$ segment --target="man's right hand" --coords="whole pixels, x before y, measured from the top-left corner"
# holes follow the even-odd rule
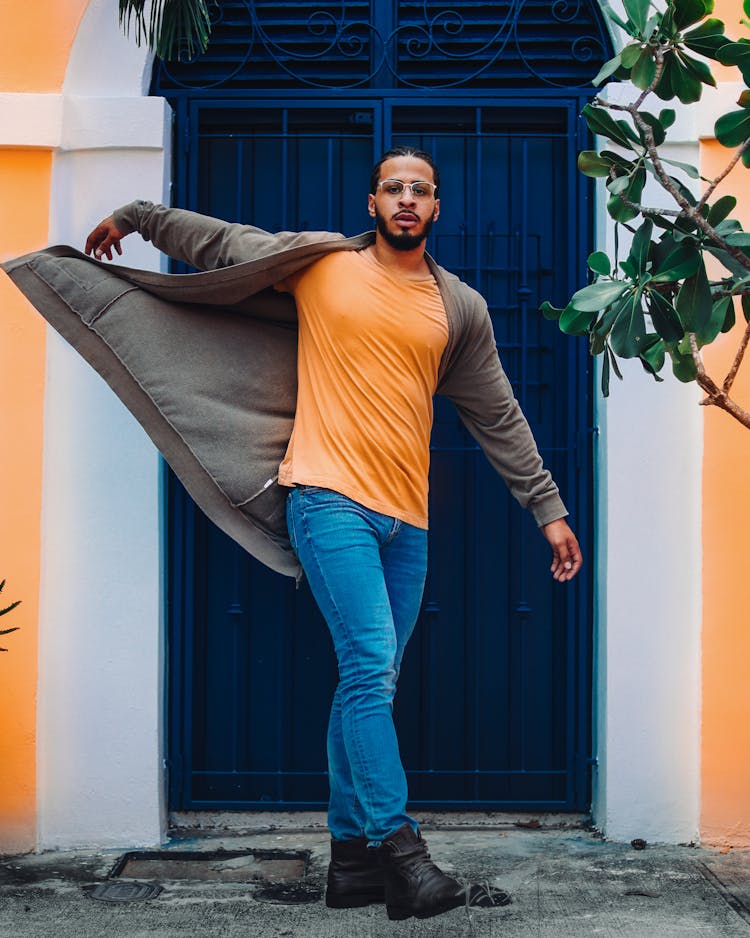
[[[109,216],[99,223],[89,235],[86,242],[85,249],[86,254],[93,254],[97,260],[101,260],[104,255],[108,260],[112,260],[112,248],[116,249],[117,255],[122,255],[120,241],[125,235],[116,227],[113,216]]]

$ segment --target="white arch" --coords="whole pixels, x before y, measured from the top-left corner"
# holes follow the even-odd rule
[[[165,835],[163,719],[164,715],[160,463],[154,446],[105,384],[56,334],[49,330],[46,379],[38,720],[39,847],[154,845]],[[116,206],[137,197],[168,202],[170,114],[163,100],[147,97],[152,59],[119,31],[116,0],[92,0],[83,16],[72,47],[63,88],[60,139],[54,155],[50,216],[50,240],[81,246],[89,229]],[[128,263],[158,269],[158,255],[137,237],[125,243]]]

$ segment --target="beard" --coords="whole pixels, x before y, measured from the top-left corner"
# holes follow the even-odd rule
[[[409,231],[403,231],[396,233],[389,230],[387,226],[387,219],[375,208],[376,228],[388,245],[397,250],[404,251],[408,251],[417,247],[425,241],[431,230],[433,223],[433,219],[429,218],[425,221],[423,227],[420,232],[416,233]]]

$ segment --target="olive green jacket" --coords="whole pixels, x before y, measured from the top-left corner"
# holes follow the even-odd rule
[[[299,577],[299,566],[289,544],[285,520],[285,488],[277,484],[278,467],[290,438],[296,403],[296,312],[293,297],[273,291],[273,285],[331,251],[362,249],[375,240],[372,231],[352,238],[328,232],[276,233],[139,201],[115,211],[116,224],[124,234],[137,231],[167,255],[187,262],[203,272],[183,275],[162,274],[98,262],[70,247],[56,246],[2,264],[14,282],[46,319],[100,373],[142,425],[198,505],[210,519],[259,560],[281,573]],[[500,363],[486,305],[479,294],[427,257],[445,303],[450,336],[439,369],[438,391],[453,400],[461,418],[521,505],[531,510],[540,526],[567,514],[556,486],[543,466],[535,442]]]

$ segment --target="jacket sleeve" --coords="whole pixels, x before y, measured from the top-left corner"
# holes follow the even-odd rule
[[[492,326],[486,306],[482,301],[482,309],[476,311],[469,326],[458,340],[451,364],[438,388],[439,392],[453,400],[462,421],[481,447],[492,465],[502,477],[521,506],[531,510],[539,527],[568,514],[557,487],[550,474],[544,467],[533,435],[499,359]]]
[[[136,231],[171,258],[185,262],[200,270],[212,270],[250,261],[294,247],[305,240],[309,240],[312,232],[296,233],[284,232],[273,234],[253,226],[227,222],[216,218],[189,211],[138,200],[116,209],[113,214],[115,223],[123,234],[129,234]],[[340,237],[331,234],[327,234],[327,238]]]

